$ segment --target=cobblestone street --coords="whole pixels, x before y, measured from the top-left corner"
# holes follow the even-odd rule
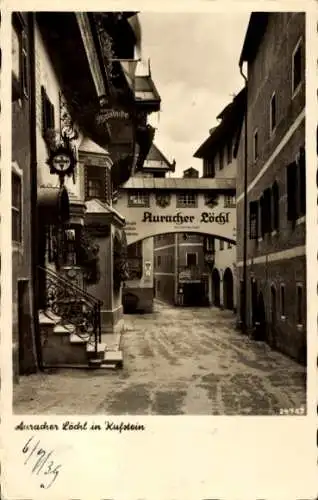
[[[254,414],[266,415],[279,414],[280,409],[305,408],[306,393],[305,384],[305,368],[279,353],[273,351],[265,344],[252,341],[234,329],[235,317],[231,312],[205,308],[173,308],[156,303],[154,314],[125,316],[126,331],[123,335],[124,367],[121,371],[98,370],[94,371],[64,370],[21,377],[19,385],[14,388],[14,413],[37,414],[144,414],[243,415]]]

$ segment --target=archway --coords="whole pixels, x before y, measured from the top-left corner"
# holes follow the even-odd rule
[[[220,307],[220,276],[219,272],[215,267],[212,272],[212,302],[214,306],[219,307]]]
[[[234,289],[233,282],[233,276],[232,272],[230,268],[226,268],[223,278],[223,286],[224,308],[226,309],[233,310],[233,287]]]

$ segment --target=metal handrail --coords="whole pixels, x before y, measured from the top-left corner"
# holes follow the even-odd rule
[[[46,290],[45,295],[45,304],[48,309],[61,318],[61,322],[68,323],[76,327],[76,334],[80,337],[88,337],[87,342],[91,343],[93,338],[96,355],[97,353],[98,342],[101,342],[101,309],[102,301],[88,293],[51,270],[38,265],[38,270],[44,274]]]
[[[79,287],[60,275],[51,270],[51,269],[38,266],[38,269],[46,274],[51,276],[57,279],[59,282],[71,287],[75,290],[76,290],[92,302],[102,305],[103,302]]]

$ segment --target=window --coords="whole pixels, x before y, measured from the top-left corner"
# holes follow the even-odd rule
[[[27,43],[28,39],[24,30],[24,23],[23,19],[19,14],[15,13],[13,16],[12,37],[12,64],[13,86],[13,99],[21,98],[21,94],[27,97],[28,95],[28,74],[27,51]]]
[[[214,237],[208,236],[204,238],[204,245],[205,251],[210,252],[214,252],[215,250],[215,241]]]
[[[17,173],[12,173],[12,239],[13,241],[21,243],[22,239],[22,181],[20,175],[16,174]]]
[[[225,241],[221,240],[220,239],[219,246],[220,251],[224,250],[224,242]]]
[[[232,142],[230,139],[227,144],[227,164],[231,163],[232,159]]]
[[[41,90],[42,110],[42,136],[45,137],[48,129],[54,129],[55,125],[54,106],[48,97],[44,86],[41,86]]]
[[[305,215],[306,211],[306,172],[305,151],[302,147],[297,157],[297,162],[294,162],[287,166],[286,172],[287,174],[287,217],[289,221],[294,221],[301,216]]]
[[[161,257],[159,254],[157,257],[157,266],[160,267],[161,265]]]
[[[71,228],[67,228],[69,229],[65,229],[64,233],[63,256],[63,261],[64,265],[69,266],[78,264],[78,258],[79,238],[79,232]]]
[[[254,133],[253,140],[253,161],[255,162],[257,160],[258,156],[258,133],[257,129]]]
[[[301,39],[296,46],[296,47],[293,53],[292,60],[292,94],[294,95],[298,89],[301,83],[302,79],[302,44]]]
[[[185,207],[196,207],[197,205],[197,197],[195,193],[191,192],[184,192],[182,193],[178,193],[177,196],[177,206],[178,208]]]
[[[20,57],[21,49],[21,43],[20,34],[17,29],[18,28],[12,27],[12,70],[14,77],[18,80],[20,80],[21,70],[21,61]]]
[[[298,325],[302,325],[303,323],[303,290],[302,285],[297,285],[296,290],[296,294],[297,314],[297,323]]]
[[[292,221],[296,220],[297,216],[297,198],[296,194],[297,186],[297,166],[295,162],[287,166],[287,216],[288,220]]]
[[[276,94],[274,93],[271,98],[270,105],[270,133],[274,133],[273,132],[276,126],[277,120],[277,113]]]
[[[264,233],[271,233],[272,229],[272,215],[271,217],[272,211],[272,193],[270,188],[267,188],[264,192]]]
[[[272,193],[273,213],[273,229],[278,231],[279,227],[279,190],[277,182],[275,181],[272,188]]]
[[[281,313],[281,317],[284,318],[285,318],[285,285],[281,285],[280,290],[280,299]]]
[[[224,198],[224,207],[227,208],[235,208],[236,206],[236,197],[232,195],[225,195]]]
[[[258,237],[258,202],[256,201],[251,201],[249,205],[249,212],[250,230],[249,228],[250,233],[249,238],[252,239],[257,239]]]
[[[187,267],[196,266],[197,264],[197,253],[187,253],[186,256],[186,263]]]
[[[133,258],[141,258],[142,256],[142,241],[140,241],[135,243],[134,243],[127,246],[127,257],[128,259]]]
[[[111,195],[111,186],[110,173],[108,168],[94,165],[85,165],[85,199],[87,200],[96,198],[107,203],[110,203]]]
[[[156,283],[157,287],[157,292],[161,291],[160,290],[160,281],[159,279]]]
[[[222,170],[224,166],[224,153],[222,148],[219,152],[219,169]]]
[[[230,249],[232,248],[232,245],[229,241],[227,244],[227,248]]]
[[[135,206],[144,207],[148,207],[149,205],[149,194],[148,192],[138,191],[132,191],[132,192],[128,194],[128,206],[130,207]]]
[[[204,167],[204,177],[214,177],[215,175],[215,170],[214,159],[204,159],[204,163],[203,161]]]

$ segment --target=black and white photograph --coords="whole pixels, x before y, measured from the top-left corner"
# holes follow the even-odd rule
[[[13,413],[27,415],[220,415],[306,416],[307,411],[306,392],[307,341],[306,260],[306,161],[305,138],[306,13],[298,11],[186,12],[109,11],[99,12],[16,11],[12,13],[12,326]]]

